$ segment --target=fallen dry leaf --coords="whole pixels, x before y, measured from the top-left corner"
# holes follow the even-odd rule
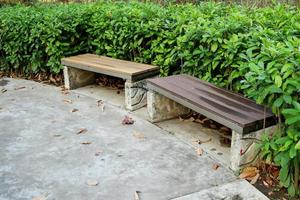
[[[98,181],[94,180],[90,180],[86,181],[86,184],[89,186],[97,186],[98,185]]]
[[[265,186],[268,187],[269,187],[268,183],[267,182],[263,180],[264,181],[262,181]]]
[[[81,144],[86,145],[93,143],[89,141],[84,141],[82,142],[81,143]]]
[[[215,171],[216,170],[220,167],[220,165],[216,163],[212,165],[214,166],[212,167]]]
[[[74,112],[80,111],[79,110],[75,108],[71,110],[72,114]]]
[[[139,195],[140,192],[139,191],[135,191],[134,196],[134,200],[140,200]]]
[[[99,100],[96,102],[98,107],[103,104],[103,101],[101,100]]]
[[[72,100],[64,99],[64,102],[67,103],[71,104],[72,102]]]
[[[63,87],[61,90],[61,93],[65,95],[69,94],[69,90]]]
[[[95,156],[99,156],[101,153],[101,151],[99,149],[97,152],[96,150]]]
[[[23,86],[15,88],[15,90],[18,90],[26,88],[25,86]]]
[[[210,138],[208,139],[203,141],[199,139],[193,142],[195,142],[199,144],[207,143],[212,141],[212,138]]]
[[[38,196],[40,197],[35,197],[31,199],[33,200],[43,200],[47,199],[43,196]]]
[[[257,181],[260,176],[260,175],[258,172],[250,181],[250,182],[253,186]]]
[[[130,125],[134,123],[135,121],[130,117],[126,115],[123,119],[122,122],[123,125]]]
[[[241,175],[240,173],[239,178],[243,179],[247,179],[255,177],[259,172],[259,170],[255,167],[247,167],[243,169]]]
[[[85,128],[80,129],[77,133],[78,134],[83,134],[87,132],[87,129]]]
[[[58,134],[56,134],[52,136],[56,137],[60,137],[62,135]]]
[[[1,93],[3,93],[7,92],[7,90],[3,88],[2,90],[1,88]]]
[[[199,147],[196,149],[196,151],[197,155],[202,156],[203,154],[203,149]]]
[[[143,136],[145,135],[139,132],[135,132],[133,135],[135,138],[140,139],[144,139],[147,137]]]

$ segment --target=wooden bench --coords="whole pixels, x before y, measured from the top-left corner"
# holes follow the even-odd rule
[[[130,110],[134,110],[146,105],[146,99],[145,78],[153,77],[159,73],[159,67],[151,65],[143,64],[132,62],[91,54],[84,54],[80,55],[70,57],[63,58],[61,62],[64,67],[64,73],[65,89],[73,89],[91,84],[95,82],[96,73],[108,75],[126,80],[125,85],[125,104],[126,108]]]
[[[232,130],[230,163],[230,167],[234,170],[238,170],[240,167],[254,159],[254,156],[257,149],[254,144],[255,140],[259,139],[264,131],[263,128],[268,131],[272,130],[272,126],[276,124],[276,118],[270,110],[258,105],[253,101],[241,95],[215,86],[209,83],[187,75],[176,75],[171,77],[147,79],[147,86],[149,90],[147,96],[147,106],[150,119],[152,122],[156,122],[176,117],[181,114],[184,114],[192,110],[202,114],[211,119],[229,128]]]

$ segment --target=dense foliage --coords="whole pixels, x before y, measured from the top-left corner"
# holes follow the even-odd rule
[[[229,6],[211,3],[204,3],[197,6],[187,5],[176,5],[164,7],[153,4],[129,3],[103,3],[101,4],[80,4],[36,6],[27,7],[23,6],[3,7],[0,11],[0,70],[12,71],[17,70],[28,74],[43,71],[57,73],[61,71],[60,59],[65,56],[88,52],[139,62],[156,64],[161,67],[161,75],[165,76],[176,73],[187,73],[229,89],[240,92],[262,104],[269,105],[280,118],[282,122],[278,132],[273,138],[264,138],[263,151],[265,157],[281,166],[280,178],[282,185],[288,188],[291,195],[295,195],[300,192],[298,188],[300,153],[300,105],[300,14],[298,10],[283,6],[277,6],[272,8],[250,9],[238,6]]]

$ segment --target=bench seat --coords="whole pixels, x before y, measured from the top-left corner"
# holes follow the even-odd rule
[[[174,76],[166,77],[162,78],[150,79],[147,82],[149,89],[157,92],[181,104],[214,120],[240,133],[247,133],[262,129],[265,121],[265,126],[267,127],[275,124],[276,123],[274,115],[269,109],[264,110],[263,106],[257,104],[253,101],[239,94],[214,86],[214,85],[187,75],[176,75]]]
[[[83,54],[79,55],[68,57],[61,60],[62,65],[64,65],[64,73],[65,89],[73,89],[91,84],[95,82],[96,73],[98,73],[120,78],[126,80],[125,85],[125,107],[130,110],[134,110],[146,105],[146,99],[145,78],[153,77],[159,73],[159,67],[151,65],[132,62],[128,61],[90,54]]]
[[[231,169],[238,170],[244,164],[252,160],[255,151],[257,152],[253,144],[259,139],[264,131],[263,128],[267,128],[272,129],[276,123],[276,118],[270,110],[239,94],[215,86],[209,83],[187,75],[175,75],[170,77],[147,79],[147,86],[149,90],[147,96],[148,100],[147,104],[150,121],[155,122],[169,119],[188,112],[192,110],[204,115],[209,118],[229,128],[232,130],[231,147]]]
[[[100,56],[92,54],[84,54],[80,55],[64,58],[61,60],[62,65],[76,68],[88,71],[99,73],[132,81],[137,81],[159,74],[159,67],[151,65],[138,63],[117,59],[112,58],[104,56]]]

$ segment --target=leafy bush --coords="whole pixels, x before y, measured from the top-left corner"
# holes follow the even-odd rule
[[[240,92],[262,104],[270,106],[283,122],[279,129],[279,133],[272,138],[265,138],[263,146],[264,156],[281,166],[280,178],[282,185],[288,188],[291,195],[299,194],[298,186],[300,154],[299,145],[300,132],[299,128],[300,76],[300,14],[298,10],[280,5],[271,8],[249,9],[245,7],[212,3],[203,3],[199,5],[172,5],[164,7],[154,4],[130,3],[100,3],[96,4],[42,5],[27,7],[21,5],[12,7],[7,6],[0,8],[0,70],[12,71],[17,70],[26,74],[42,72],[61,73],[60,59],[65,56],[88,52],[139,62],[157,64],[160,68],[162,76],[181,73],[189,74],[211,82],[225,88]]]

